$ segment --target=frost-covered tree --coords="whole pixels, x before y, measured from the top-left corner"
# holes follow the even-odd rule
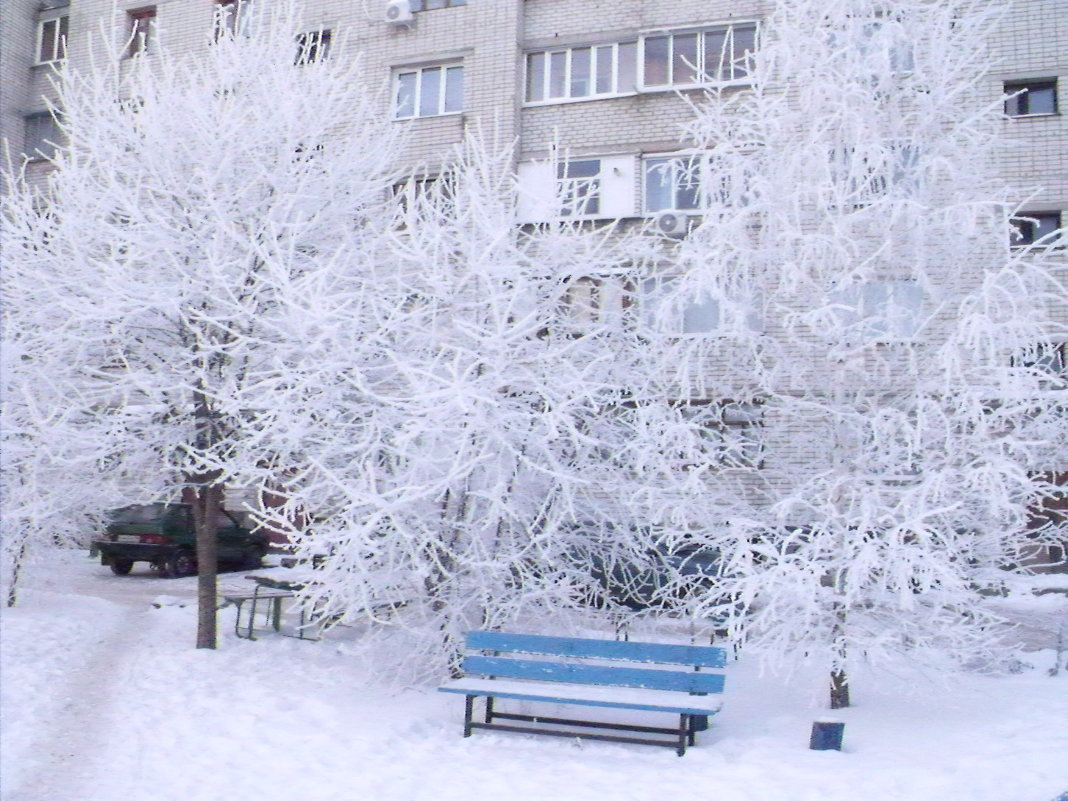
[[[761,425],[749,429],[764,466],[742,477],[747,492],[724,493],[724,471],[706,474],[691,498],[712,500],[706,511],[687,509],[700,541],[723,552],[722,596],[707,598],[708,613],[723,613],[737,638],[783,665],[804,655],[824,661],[832,677],[832,706],[848,705],[847,659],[864,654],[874,661],[898,650],[933,658],[977,656],[994,642],[996,622],[979,595],[997,579],[997,569],[1016,562],[1031,505],[1050,489],[1030,473],[1055,466],[1068,447],[1063,401],[1064,375],[1051,374],[1048,343],[1064,340],[1065,285],[1042,249],[1010,249],[1012,204],[995,171],[1002,106],[983,97],[990,70],[985,40],[999,13],[991,4],[952,0],[883,3],[876,0],[783,0],[761,28],[760,45],[747,66],[753,86],[714,91],[700,104],[686,134],[699,147],[668,165],[703,193],[703,221],[678,247],[665,274],[678,275],[662,305],[717,314],[717,335],[668,344],[681,371],[679,395],[749,402]]]
[[[372,289],[383,297],[382,316],[367,326],[332,330],[337,339],[319,344],[328,351],[347,352],[373,344],[374,356],[336,375],[293,388],[293,392],[333,392],[330,416],[311,416],[299,427],[284,483],[271,468],[263,471],[261,487],[286,503],[264,511],[271,526],[290,529],[300,553],[324,556],[307,600],[323,613],[407,627],[413,642],[407,658],[437,670],[452,657],[466,629],[507,624],[525,615],[545,615],[573,603],[560,539],[591,481],[579,452],[591,451],[596,435],[589,426],[617,369],[612,343],[616,330],[604,326],[575,337],[567,298],[593,265],[621,270],[622,252],[638,247],[631,237],[564,224],[521,230],[515,222],[511,151],[471,136],[434,178],[414,176],[397,189],[401,201],[391,229],[386,268],[377,273]],[[392,601],[405,601],[403,614],[378,608]],[[305,531],[293,523],[305,517],[312,521]]]
[[[335,36],[332,53],[301,41],[295,3],[259,8],[253,36],[229,35],[221,25],[216,40],[192,56],[169,53],[164,30],[153,53],[126,59],[105,44],[87,69],[65,68],[56,81],[57,100],[68,144],[57,151],[54,173],[40,192],[13,172],[4,208],[5,540],[17,556],[32,529],[47,535],[51,520],[76,497],[90,513],[121,502],[188,499],[194,503],[200,582],[199,647],[215,647],[215,521],[224,490],[258,469],[273,440],[289,436],[285,417],[305,410],[274,409],[275,399],[301,378],[305,353],[330,325],[359,325],[380,298],[367,294],[363,276],[377,263],[400,146],[396,129],[384,119],[375,93],[367,89],[358,61]]]

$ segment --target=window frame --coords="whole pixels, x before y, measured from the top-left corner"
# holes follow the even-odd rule
[[[671,91],[720,85],[746,85],[751,83],[751,68],[743,65],[740,69],[736,68],[737,63],[745,61],[745,50],[741,55],[735,56],[734,32],[741,30],[752,30],[752,49],[749,53],[755,53],[759,46],[760,27],[758,20],[739,20],[715,24],[656,30],[643,33],[639,38],[637,80],[637,91],[642,93]],[[649,47],[650,41],[667,39],[666,64],[666,78],[664,82],[652,83],[648,81]],[[708,71],[709,62],[707,43],[710,35],[723,34],[729,38],[732,57],[719,64],[715,75]],[[687,66],[683,57],[676,57],[676,38],[696,36],[696,63]],[[684,69],[689,69],[697,80],[683,81],[674,80],[677,60]],[[722,77],[719,70],[725,65],[730,68],[730,77]]]
[[[566,47],[550,48],[525,51],[524,56],[523,86],[524,106],[532,107],[574,102],[579,102],[634,95],[638,90],[638,71],[639,51],[637,38],[620,41],[571,45]],[[573,72],[576,52],[589,50],[589,82],[591,90],[585,94],[574,94]],[[603,50],[610,50],[610,89],[598,92],[598,70]],[[632,61],[630,72],[634,83],[629,89],[620,87],[622,61],[624,48],[628,48]],[[563,73],[561,80],[564,92],[560,95],[551,95],[554,75],[553,56],[563,56]],[[532,78],[535,73],[533,63],[537,57],[543,58],[540,98],[532,98]]]
[[[421,13],[426,11],[441,10],[447,8],[467,6],[467,0],[409,0],[409,6],[412,13]],[[428,2],[443,3],[440,5],[428,6]]]
[[[24,115],[24,126],[23,155],[31,161],[50,161],[54,159],[56,152],[62,145],[62,130],[56,118],[55,114],[50,111],[42,111]],[[31,138],[31,126],[43,121],[48,121],[44,124],[52,133],[44,133]],[[38,144],[48,144],[50,137],[54,137],[56,141],[51,145],[48,154],[41,150]]]
[[[67,55],[67,42],[69,34],[69,14],[62,14],[38,20],[36,24],[34,52],[34,66],[39,66],[57,63],[65,60]],[[51,50],[53,57],[48,59],[42,58],[45,39],[45,30],[47,26],[54,23],[56,28],[51,36]]]
[[[155,44],[155,31],[157,16],[157,6],[153,5],[127,10],[126,15],[127,34],[126,57],[130,58],[140,55],[149,54],[153,52]]]
[[[669,213],[700,215],[706,213],[717,201],[724,206],[735,208],[745,208],[753,199],[751,171],[744,169],[732,171],[717,168],[717,157],[702,151],[676,151],[668,153],[647,153],[642,155],[640,167],[641,213],[645,216],[654,217],[660,214]],[[650,190],[654,188],[651,172],[664,164],[671,164],[670,191],[672,197],[671,205],[653,209],[650,200]],[[693,205],[679,204],[680,192],[687,191],[683,184],[688,178],[692,184],[688,191],[693,195]]]
[[[1055,116],[1059,114],[1058,93],[1058,82],[1057,77],[1023,80],[1008,80],[1003,83],[1003,92],[1006,96],[1004,103],[1004,112],[1007,117],[1012,119]],[[1030,105],[1030,93],[1038,88],[1051,90],[1052,110],[1046,111],[1032,112],[1028,109],[1024,111],[1023,106]]]
[[[702,466],[720,469],[760,470],[764,468],[765,444],[759,433],[765,426],[765,406],[760,400],[742,401],[727,399],[693,399],[674,404],[688,422],[700,425],[699,438],[723,449],[718,460],[708,462]],[[714,409],[717,413],[714,420],[700,420],[704,409]],[[736,443],[741,446],[734,450],[729,446]],[[699,465],[684,464],[683,467],[691,468]]]
[[[248,38],[252,35],[252,29],[254,10],[254,0],[216,0],[214,7],[213,32],[213,41],[218,41],[224,36]]]
[[[1044,248],[1064,247],[1063,237],[1050,238],[1049,241],[1043,241],[1062,228],[1064,224],[1064,211],[1057,209],[1047,209],[1045,210],[1027,210],[1019,212],[1009,219],[1015,231],[1010,235],[1010,247],[1015,248],[1035,247]],[[1043,234],[1038,233],[1041,229],[1041,223],[1043,219],[1048,220],[1052,219],[1054,224],[1052,229]],[[1029,233],[1022,235],[1025,230]]]
[[[393,73],[393,120],[404,120],[425,119],[459,115],[464,113],[465,98],[464,73],[464,65],[462,60],[445,62],[415,67],[394,68]],[[432,72],[440,72],[437,109],[434,113],[426,114],[421,113],[423,105],[422,93],[425,76]],[[415,90],[410,101],[411,113],[402,115],[401,90],[403,78],[408,75],[416,75]],[[453,109],[448,108],[449,73],[455,70],[459,72],[459,108]]]
[[[295,39],[297,50],[294,60],[294,66],[304,66],[324,61],[329,58],[332,46],[332,29],[323,27],[301,32],[296,35]]]
[[[556,162],[555,189],[559,202],[558,217],[568,219],[596,219],[601,217],[601,202],[603,159],[599,157],[581,157],[561,160]],[[571,174],[572,170],[582,171],[582,165],[596,164],[596,171],[589,175],[579,174]]]
[[[860,340],[866,344],[884,344],[916,341],[924,324],[923,311],[928,296],[921,283],[913,278],[878,277],[834,287],[828,292],[828,301],[842,328],[858,332]],[[877,290],[885,290],[885,297],[879,298],[874,295]],[[909,292],[903,296],[898,296],[898,290],[907,288]]]

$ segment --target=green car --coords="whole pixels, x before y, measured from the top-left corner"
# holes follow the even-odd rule
[[[163,577],[179,577],[195,574],[197,570],[194,521],[191,505],[178,503],[155,503],[127,506],[109,512],[105,536],[93,542],[93,550],[99,553],[102,564],[109,566],[115,575],[128,575],[136,561],[145,561]],[[268,537],[243,527],[229,511],[221,510],[218,528],[218,564],[233,569],[255,569],[261,567],[261,560],[268,547]]]

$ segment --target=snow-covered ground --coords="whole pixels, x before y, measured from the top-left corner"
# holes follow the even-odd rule
[[[846,723],[844,752],[813,752],[806,746],[823,678],[798,672],[789,681],[764,675],[744,661],[729,665],[725,708],[684,759],[667,749],[488,733],[461,738],[462,699],[423,687],[398,689],[353,652],[353,629],[317,644],[272,635],[251,643],[233,636],[233,608],[220,613],[220,648],[215,652],[194,650],[194,579],[162,580],[141,572],[118,578],[80,552],[67,552],[49,565],[32,568],[21,603],[2,616],[2,798],[6,801],[450,801],[586,801],[620,801],[695,797],[729,801],[1050,801],[1068,790],[1068,674],[1048,675],[1056,657],[1050,648],[1030,653],[1023,671],[1004,677],[973,675],[947,683],[906,671],[853,676],[854,707],[839,715]],[[1000,603],[1035,621],[1027,635],[1038,646],[1049,646],[1068,615],[1068,596],[1054,592],[1036,598],[1018,591]],[[244,585],[241,574],[229,574],[222,583]]]

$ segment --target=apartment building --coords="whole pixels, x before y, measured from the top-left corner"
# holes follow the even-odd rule
[[[648,215],[691,202],[662,168],[648,181],[651,158],[683,148],[678,126],[690,113],[679,93],[713,80],[719,85],[746,86],[744,52],[753,46],[758,21],[772,9],[774,0],[571,0],[306,0],[304,12],[313,57],[328,51],[335,31],[345,30],[349,49],[363,58],[369,83],[387,88],[391,108],[383,111],[413,129],[412,160],[432,163],[475,122],[519,144],[519,169],[533,188],[524,214],[532,218],[547,215],[537,184],[559,179],[602,178],[601,201],[581,209],[589,216],[620,217]],[[158,38],[177,50],[206,46],[217,24],[241,28],[254,13],[254,5],[212,0],[163,0],[151,6],[135,0],[10,0],[3,5],[3,94],[0,123],[11,149],[40,159],[55,134],[46,104],[51,69],[67,57],[79,64],[86,58],[91,38],[109,34],[136,49],[153,49]],[[1035,216],[1020,231],[1027,240],[1057,228],[1068,205],[1068,128],[1060,111],[1068,57],[1068,27],[1063,0],[1016,0],[994,45],[994,67],[988,88],[991,99],[1006,91],[1024,91],[1005,105],[1015,147],[1004,156],[1005,175],[1039,191],[1026,199]],[[555,147],[568,154],[568,175],[544,176],[545,166],[523,163],[545,158]]]
[[[306,58],[338,57],[340,32],[345,31],[345,54],[359,54],[368,83],[383,89],[383,113],[411,130],[410,160],[433,174],[444,155],[474,125],[518,145],[515,168],[521,183],[519,223],[555,219],[652,219],[667,234],[682,235],[701,209],[692,174],[682,168],[678,153],[691,145],[680,136],[680,125],[693,114],[686,101],[711,83],[726,90],[744,92],[749,84],[746,53],[758,46],[760,23],[776,6],[773,0],[309,0],[302,5],[305,29],[296,42]],[[254,18],[256,3],[221,0],[117,0],[6,0],[3,6],[2,135],[12,149],[32,159],[31,174],[48,170],[47,153],[57,135],[47,104],[50,71],[65,58],[78,64],[87,60],[91,37],[111,36],[131,54],[162,46],[191,51],[209,45],[219,25],[240,33]],[[1019,191],[1026,215],[1018,222],[1015,245],[1049,242],[1068,217],[1068,119],[1062,113],[1068,70],[1068,8],[1064,0],[1015,0],[992,44],[993,67],[978,102],[998,103],[1007,92],[1005,127],[1011,144],[1000,156],[1003,174]],[[1057,370],[1064,370],[1065,346],[1057,343],[1048,358]],[[1049,468],[1064,475],[1067,455]]]

